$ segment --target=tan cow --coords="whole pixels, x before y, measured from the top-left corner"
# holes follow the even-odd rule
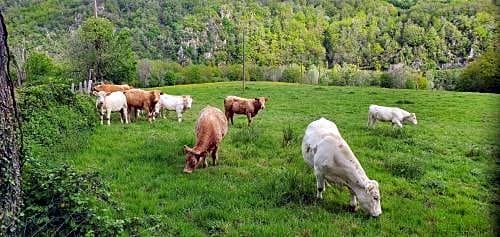
[[[146,91],[139,89],[131,89],[124,92],[126,97],[129,110],[129,119],[131,114],[137,112],[137,110],[144,110],[148,116],[148,121],[152,123],[154,109],[156,104],[160,100],[160,96],[161,92],[157,90],[153,91]]]
[[[121,92],[134,88],[130,86],[125,84],[126,85],[121,85],[105,84],[101,84],[96,86],[95,86],[93,90],[98,92],[101,91],[110,92],[121,91],[123,91]]]
[[[259,97],[252,99],[248,99],[235,96],[227,96],[224,100],[225,115],[227,119],[231,121],[231,124],[233,124],[233,118],[234,114],[246,114],[248,121],[248,126],[251,126],[252,118],[255,117],[260,109],[265,109],[265,104],[269,99],[265,97]]]
[[[185,166],[183,171],[186,173],[192,173],[201,163],[204,168],[208,166],[205,156],[210,153],[213,160],[213,165],[216,165],[218,158],[218,147],[223,138],[227,134],[228,128],[228,122],[222,111],[214,107],[206,106],[200,113],[196,126],[196,145],[192,148],[185,145],[184,147],[184,151],[186,155],[185,160]]]

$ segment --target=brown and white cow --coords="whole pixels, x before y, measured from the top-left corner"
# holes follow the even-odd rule
[[[144,110],[148,116],[148,121],[152,123],[154,109],[156,104],[160,100],[160,96],[161,92],[156,90],[152,91],[146,91],[139,89],[131,89],[124,92],[126,97],[129,110],[129,117],[130,119],[130,114],[135,113],[139,110]]]
[[[132,89],[133,87],[130,86],[125,84],[126,85],[121,85],[105,84],[102,84],[95,86],[93,90],[98,92],[101,91],[107,92],[124,91]]]
[[[208,166],[205,156],[210,153],[213,160],[213,165],[216,165],[218,158],[218,147],[223,138],[227,134],[228,128],[228,122],[222,111],[214,107],[206,106],[200,113],[196,125],[196,145],[192,148],[185,145],[184,147],[184,151],[186,155],[185,160],[185,166],[183,171],[186,173],[192,173],[201,163],[204,168]]]
[[[227,119],[231,121],[231,124],[233,124],[233,118],[234,114],[246,114],[248,121],[248,126],[251,126],[252,118],[256,116],[260,109],[265,109],[265,104],[269,99],[265,97],[259,97],[252,99],[248,99],[235,96],[227,96],[224,100],[225,115]]]

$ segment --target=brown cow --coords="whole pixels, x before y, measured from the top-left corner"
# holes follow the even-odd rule
[[[227,96],[224,100],[225,115],[227,119],[231,121],[231,124],[233,124],[233,118],[234,114],[245,114],[248,119],[248,126],[251,126],[252,118],[255,117],[260,109],[265,109],[265,104],[269,99],[265,97],[258,97],[254,99],[248,99],[235,96]]]
[[[101,91],[110,92],[121,91],[123,91],[121,92],[134,88],[130,86],[125,84],[126,85],[121,85],[105,84],[101,84],[96,86],[95,86],[93,90],[98,92]]]
[[[214,107],[206,106],[200,113],[196,126],[196,144],[192,149],[185,145],[184,147],[184,151],[186,155],[185,160],[185,166],[183,171],[186,173],[192,173],[201,163],[204,168],[208,166],[205,156],[210,153],[213,160],[213,165],[216,165],[218,158],[218,147],[221,141],[228,131],[228,122],[222,111]]]
[[[154,109],[156,104],[160,99],[161,92],[156,90],[154,91],[146,91],[139,89],[131,89],[124,92],[126,97],[129,110],[129,119],[131,113],[136,112],[139,110],[145,110],[148,115],[148,121],[152,123]]]

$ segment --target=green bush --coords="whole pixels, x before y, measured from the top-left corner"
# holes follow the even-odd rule
[[[39,84],[48,83],[47,78],[52,76],[51,82],[52,81],[56,80],[52,77],[60,73],[60,69],[55,65],[53,61],[50,57],[43,53],[34,52],[27,58],[25,66],[26,70],[26,83],[31,84]]]
[[[433,89],[448,90],[455,90],[456,88],[457,83],[462,74],[463,70],[464,69],[448,69],[444,70],[430,70],[426,72],[426,78],[428,82],[428,87]]]
[[[282,79],[283,82],[296,83],[301,81],[302,76],[300,67],[296,65],[290,65],[283,70]]]
[[[36,145],[45,146],[50,146],[58,143],[69,135],[73,135],[77,136],[80,132],[94,129],[97,119],[97,114],[95,110],[95,104],[90,96],[86,95],[75,94],[71,92],[68,85],[62,84],[41,84],[43,85],[28,86],[18,89],[18,104],[23,124],[23,136],[26,144],[30,146]]]
[[[500,59],[499,52],[495,52],[494,50],[490,50],[484,54],[468,65],[464,70],[462,75],[458,81],[456,89],[460,91],[468,91],[485,92],[500,93]]]
[[[107,187],[101,181],[100,176],[96,173],[85,173],[79,172],[67,165],[53,167],[29,159],[25,164],[23,171],[24,202],[25,206],[22,218],[23,236],[32,236],[37,235],[46,236],[81,236],[85,235],[98,236],[115,236],[124,231],[127,221],[114,217],[120,210],[110,198],[110,194]],[[109,207],[114,210],[110,213]]]
[[[248,69],[248,72],[250,81],[263,81],[265,80],[264,73],[264,68],[260,66],[254,65],[250,65]]]
[[[237,81],[242,80],[242,65],[236,64],[232,64],[234,65],[229,65],[222,67],[222,73],[221,73],[223,77],[230,81]]]

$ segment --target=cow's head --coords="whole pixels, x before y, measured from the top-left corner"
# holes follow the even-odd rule
[[[184,109],[190,109],[192,105],[193,100],[191,96],[187,95],[189,96],[183,96],[184,104]]]
[[[412,124],[417,125],[417,119],[415,113],[411,113],[411,114],[405,117],[404,116],[404,121]]]
[[[96,92],[98,91],[94,91],[93,94],[94,95],[96,96],[96,108],[101,109],[105,101],[105,97],[110,94],[111,93],[109,93],[102,91]]]
[[[183,172],[188,173],[192,173],[198,166],[200,164],[204,162],[204,156],[202,153],[198,152],[191,148],[185,145],[184,144],[185,161],[185,168],[184,166]]]
[[[265,109],[265,104],[268,100],[268,98],[264,97],[256,97],[254,103],[254,104],[258,104],[261,109]]]
[[[374,217],[378,217],[382,212],[381,208],[380,199],[379,185],[377,181],[375,180],[369,180],[366,187],[364,189],[357,193],[357,197],[362,208],[366,211],[372,216]]]

